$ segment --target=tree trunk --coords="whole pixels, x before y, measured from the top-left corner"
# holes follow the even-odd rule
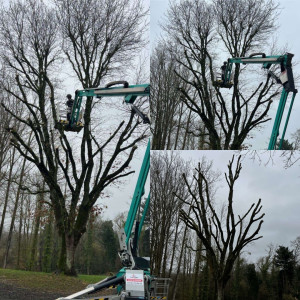
[[[52,225],[54,220],[53,219],[53,212],[50,208],[49,215],[49,220],[47,226],[46,224],[45,233],[44,248],[43,255],[42,270],[45,272],[50,272],[51,270],[51,261],[52,251],[53,235],[53,230]]]
[[[210,294],[214,294],[214,291],[210,289],[210,273],[209,268],[207,262],[206,262],[203,269],[202,274],[202,278],[200,277],[199,276],[198,285],[201,286],[201,289],[199,297],[202,300],[207,300],[211,298],[209,298]]]
[[[75,254],[77,246],[74,241],[74,236],[67,235],[66,240],[65,238],[66,244],[66,264],[64,272],[66,274],[64,275],[77,276],[77,274],[75,268]]]
[[[20,267],[20,261],[21,251],[22,233],[23,221],[24,213],[23,215],[24,198],[24,194],[23,192],[21,197],[20,214],[19,223],[18,238],[17,255],[17,269],[21,268]]]
[[[181,120],[183,112],[183,109],[184,103],[182,102],[180,107],[179,116],[178,124],[176,133],[175,140],[174,149],[177,149],[177,145],[181,129]]]
[[[173,284],[173,288],[171,290],[170,294],[172,299],[174,300],[176,297],[176,292],[177,288],[178,278],[180,274],[182,264],[183,254],[184,256],[184,251],[186,243],[186,237],[188,229],[186,225],[183,234],[181,247],[179,256],[178,261],[178,265],[176,273],[172,283]]]
[[[92,218],[89,218],[89,222],[87,230],[87,237],[85,247],[85,257],[86,271],[88,275],[90,275],[90,271],[92,254],[93,233],[93,229]]]
[[[29,236],[30,218],[30,197],[27,195],[25,195],[25,203],[24,212],[24,216],[23,221],[24,219],[23,230],[23,237],[24,249],[26,249],[26,253],[23,253],[25,258],[29,257],[29,251],[28,253],[30,246],[29,248],[30,240]]]
[[[41,195],[38,195],[37,197],[35,214],[36,218],[35,219],[35,223],[33,233],[33,239],[31,247],[30,261],[29,264],[29,270],[33,270],[32,269],[35,264],[35,260],[37,247],[38,238],[38,234],[40,226],[40,218],[41,218],[40,214],[42,207],[42,199]],[[45,182],[43,184],[43,189],[44,191]]]
[[[205,127],[200,125],[200,135],[198,149],[201,150],[206,150],[205,147],[206,136],[205,135],[206,131]]]
[[[183,142],[182,147],[181,149],[184,150],[186,146],[186,143],[188,135],[189,128],[190,124],[191,114],[192,111],[190,111],[188,117],[185,130]]]
[[[167,230],[165,234],[166,241],[168,241],[169,242],[165,243],[163,251],[163,259],[161,272],[161,276],[164,278],[166,277],[167,267],[168,259],[169,247],[170,233],[170,226],[167,226]]]
[[[192,283],[192,299],[197,299],[200,293],[199,290],[199,285],[198,287],[200,269],[201,259],[201,251],[202,245],[201,241],[198,240],[197,243],[197,249],[195,261],[194,269],[192,270],[193,274]]]
[[[15,203],[13,212],[11,220],[11,223],[7,240],[6,249],[5,255],[4,258],[3,268],[5,269],[7,265],[7,262],[10,248],[12,237],[14,225],[17,211],[20,197],[21,189],[21,184],[22,184],[25,171],[26,160],[24,157],[22,166],[19,180],[17,193]],[[30,135],[28,143],[30,142],[31,136],[32,135]]]
[[[2,214],[2,216],[0,228],[0,239],[1,241],[2,232],[3,230],[6,213],[8,201],[10,193],[10,189],[12,176],[13,167],[15,162],[14,160],[15,156],[15,148],[13,148],[12,151],[11,159],[9,167],[9,173],[7,185],[6,190],[5,199]]]
[[[174,237],[173,246],[171,251],[172,255],[171,256],[170,265],[169,269],[168,278],[171,278],[172,270],[173,270],[174,260],[176,252],[176,248],[177,242],[178,232],[180,221],[179,215],[178,214],[177,218]]]
[[[173,287],[170,291],[170,295],[173,300],[176,298],[177,287],[177,283],[181,268],[182,260],[186,243],[186,238],[188,231],[188,227],[185,225],[181,244],[179,257],[177,263],[178,264],[177,271],[174,278],[172,283],[173,285]],[[191,211],[191,205],[188,212],[188,215],[190,215]]]
[[[240,255],[238,255],[236,262],[235,276],[234,281],[234,291],[235,297],[234,295],[235,300],[239,300],[240,281],[240,274],[241,270],[240,263],[241,265]]]
[[[222,280],[218,280],[220,281],[217,281],[217,300],[224,300],[225,292],[225,286]]]
[[[58,263],[58,272],[64,272],[64,271],[66,267],[66,240],[64,235],[60,235],[58,232],[59,237],[61,238],[60,253]]]

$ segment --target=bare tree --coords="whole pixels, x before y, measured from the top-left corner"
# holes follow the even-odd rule
[[[130,62],[129,53],[140,49],[143,45],[141,25],[145,13],[142,9],[142,1],[133,1],[129,3],[122,1],[55,1],[59,17],[53,14],[53,10],[41,1],[28,0],[24,2],[18,0],[11,3],[9,8],[1,10],[1,58],[9,71],[10,77],[16,79],[9,82],[6,77],[1,80],[1,87],[25,106],[27,115],[18,115],[3,103],[6,111],[32,131],[35,139],[33,144],[28,146],[17,128],[8,128],[13,136],[12,144],[23,156],[37,167],[44,179],[50,194],[50,198],[61,240],[60,269],[67,274],[75,274],[74,261],[76,248],[86,229],[90,211],[107,186],[117,182],[121,178],[132,173],[128,168],[132,159],[138,143],[147,137],[147,127],[140,128],[141,122],[131,114],[126,121],[121,121],[114,129],[111,125],[111,132],[96,137],[91,133],[92,99],[90,98],[85,102],[84,127],[80,145],[74,143],[74,135],[67,136],[62,129],[55,131],[52,125],[58,122],[55,99],[56,95],[56,85],[55,72],[64,52],[83,87],[97,87],[104,77],[122,69],[121,61],[126,67]],[[63,33],[63,52],[59,38],[59,32]],[[66,181],[67,191],[63,190]],[[94,181],[90,180],[94,175]]]
[[[147,27],[144,19],[148,12],[143,5],[143,1],[139,0],[126,1],[124,0],[102,0],[98,1],[94,0],[75,1],[67,0],[55,0],[60,28],[63,38],[63,50],[72,67],[74,72],[84,88],[93,87],[98,87],[105,77],[122,72],[132,64],[132,60],[145,45],[145,34]]]
[[[291,246],[293,247],[294,251],[295,258],[298,263],[299,263],[300,257],[300,236],[298,236],[295,240],[291,241]]]
[[[174,69],[176,69],[176,63],[175,59],[168,49],[165,43],[161,42],[156,47],[152,54],[151,59],[151,104],[152,130],[152,150],[172,149],[189,148],[184,146],[186,143],[186,139],[187,135],[191,134],[188,129],[191,112],[186,107],[181,100],[181,94],[178,87],[185,85],[183,81],[174,73]]]
[[[3,268],[6,268],[12,239],[13,230],[15,225],[15,221],[19,204],[19,202],[22,197],[22,193],[21,189],[25,174],[26,170],[26,161],[27,163],[26,157],[23,157],[23,159],[20,170],[19,175],[17,186],[17,192],[15,198],[14,208],[11,217],[10,227],[7,240],[6,243],[6,249],[4,259]],[[28,146],[31,142],[32,138],[32,134],[30,134],[27,143]],[[12,149],[15,150],[15,149],[16,148]]]
[[[7,209],[11,198],[11,190],[14,178],[20,175],[16,167],[20,157],[16,151],[17,150],[10,145],[11,133],[6,129],[10,128],[14,128],[18,127],[21,134],[24,128],[23,124],[17,120],[11,115],[6,112],[4,107],[0,105],[0,116],[1,120],[0,129],[0,188],[3,189],[4,196],[1,202],[2,209],[0,229],[0,241],[4,228],[4,223],[6,219],[7,215]],[[2,90],[0,94],[0,101],[6,105],[11,110],[21,115],[23,111],[23,107],[10,95]],[[2,69],[2,76],[8,76],[8,74]]]
[[[260,127],[264,123],[270,120],[268,114],[273,98],[278,95],[278,89],[269,77],[264,75],[261,83],[257,84],[256,80],[244,80],[249,74],[237,63],[233,72],[233,92],[229,93],[214,85],[217,59],[216,48],[224,50],[224,54],[233,57],[243,57],[249,55],[253,52],[263,52],[266,48],[265,44],[261,42],[266,40],[276,28],[275,20],[279,6],[272,0],[259,1],[251,0],[241,0],[235,1],[215,0],[211,2],[200,0],[195,1],[187,0],[171,4],[168,12],[166,24],[162,27],[167,35],[167,40],[178,64],[185,73],[181,73],[179,69],[175,71],[181,80],[186,83],[188,89],[183,86],[179,87],[182,93],[184,102],[189,109],[198,116],[199,120],[205,128],[205,132],[199,132],[198,135],[205,137],[210,149],[243,149],[245,139],[250,136],[253,130]]]
[[[211,170],[212,164],[204,160],[198,164],[192,179],[189,179],[186,174],[183,174],[183,179],[188,189],[190,196],[188,200],[184,199],[178,195],[175,195],[193,211],[189,215],[186,210],[182,209],[180,213],[182,219],[189,228],[196,232],[203,245],[203,251],[205,251],[207,261],[214,278],[218,300],[224,300],[224,295],[225,287],[230,277],[232,269],[236,260],[245,246],[263,236],[258,236],[262,223],[264,214],[260,214],[262,207],[260,198],[257,204],[253,203],[245,214],[236,216],[233,207],[233,193],[235,183],[239,177],[242,166],[240,162],[241,157],[239,157],[234,168],[234,156],[228,166],[228,173],[224,175],[229,189],[227,202],[220,213],[217,212],[215,204],[213,200],[213,190],[216,179],[216,174]]]
[[[20,129],[24,127],[18,120],[14,119],[11,115],[6,112],[3,106],[0,106],[0,116],[1,120],[0,127],[0,187],[2,186],[4,177],[6,176],[7,171],[6,167],[9,161],[9,151],[11,150],[11,146],[9,142],[10,138],[11,138],[10,134],[6,129],[9,127],[19,127]],[[18,101],[17,101],[10,95],[1,90],[0,93],[0,102],[2,103],[4,102],[10,109],[22,115],[22,105],[19,105]],[[0,76],[4,78],[8,76],[4,68],[2,68]],[[10,169],[8,166],[8,173]]]
[[[151,181],[150,185],[151,191],[151,200],[152,204],[150,208],[150,244],[151,270],[153,274],[163,277],[172,278],[169,294],[170,299],[175,299],[180,293],[180,286],[183,274],[187,273],[191,276],[190,264],[185,264],[186,258],[191,254],[191,250],[187,249],[190,238],[195,236],[187,226],[182,221],[179,216],[180,209],[183,204],[175,197],[174,192],[178,193],[185,199],[188,195],[187,190],[183,181],[180,179],[183,172],[188,173],[191,167],[191,163],[182,159],[176,152],[153,151],[151,154]]]
[[[8,168],[9,168],[7,176],[7,183],[4,194],[4,201],[2,202],[3,206],[1,217],[0,232],[0,241],[2,236],[2,235],[4,227],[4,224],[8,206],[9,200],[9,196],[11,191],[12,177],[13,177],[14,165],[15,165],[17,160],[15,156],[16,151],[15,148],[11,148],[9,152],[9,163]]]
[[[152,204],[150,209],[151,247],[151,269],[154,274],[165,277],[168,272],[167,267],[168,264],[171,270],[173,268],[175,251],[178,246],[178,241],[177,239],[180,235],[179,209],[182,204],[176,198],[173,193],[174,192],[180,193],[183,198],[186,191],[184,188],[183,184],[178,184],[178,180],[182,173],[188,171],[188,165],[174,153],[166,153],[154,151],[151,156],[151,187],[150,185]]]
[[[0,188],[2,185],[5,174],[5,167],[8,161],[8,153],[10,149],[10,145],[8,141],[10,136],[6,129],[9,124],[11,120],[11,116],[6,113],[3,107],[0,107],[0,117],[2,121],[1,120],[0,129]],[[2,96],[1,99],[2,101],[4,96]]]
[[[300,150],[300,129],[296,130],[292,135],[292,140],[293,148],[296,150]]]

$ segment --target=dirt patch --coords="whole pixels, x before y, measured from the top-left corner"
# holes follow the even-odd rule
[[[52,293],[48,292],[31,290],[14,286],[8,283],[5,283],[0,281],[0,299],[3,300],[19,299],[26,300],[53,300],[58,298],[64,296],[64,295]]]
[[[54,300],[61,297],[67,296],[70,294],[63,294],[55,293],[47,291],[38,291],[35,289],[24,288],[14,285],[10,280],[9,284],[6,280],[2,281],[0,277],[0,299],[3,300],[13,300],[11,299],[17,300],[15,299],[24,300]],[[105,289],[105,290],[94,294],[89,297],[95,297],[99,296],[116,294],[117,293],[116,289]],[[85,296],[88,297],[90,296]]]

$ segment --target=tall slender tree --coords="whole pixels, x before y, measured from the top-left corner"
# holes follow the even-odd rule
[[[258,235],[262,225],[264,216],[261,212],[262,207],[260,198],[257,203],[253,203],[244,215],[240,215],[236,216],[233,207],[233,193],[235,184],[240,175],[242,167],[240,162],[241,156],[237,160],[235,168],[234,165],[234,155],[228,166],[228,172],[225,176],[229,191],[227,200],[222,212],[218,213],[216,207],[213,195],[214,184],[219,176],[212,170],[212,164],[203,159],[198,165],[191,180],[186,174],[183,174],[183,179],[188,189],[190,197],[186,200],[179,195],[176,196],[193,211],[189,214],[185,208],[180,211],[182,219],[188,227],[195,231],[202,243],[206,258],[214,278],[217,295],[217,300],[223,300],[225,295],[225,287],[230,277],[235,262],[238,258],[242,250],[250,243],[262,237]]]

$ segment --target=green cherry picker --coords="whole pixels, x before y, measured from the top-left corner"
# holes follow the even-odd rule
[[[278,149],[281,149],[286,131],[290,116],[297,90],[295,87],[291,61],[294,55],[290,53],[287,53],[283,55],[267,56],[263,53],[255,53],[247,57],[242,57],[230,58],[225,62],[221,68],[222,72],[221,77],[217,79],[214,83],[215,86],[222,88],[230,88],[234,85],[231,81],[231,75],[233,64],[262,64],[262,68],[268,70],[268,76],[276,80],[276,83],[281,84],[283,88],[276,115],[269,144],[268,146],[268,150],[272,150],[276,149],[276,143],[285,107],[289,93],[292,93],[292,96],[284,127],[282,135],[280,141]],[[269,70],[272,65],[280,65],[281,73],[279,77],[273,72]]]
[[[149,174],[150,164],[150,142],[149,140],[146,150],[134,192],[127,218],[124,228],[118,234],[120,245],[119,256],[121,260],[123,267],[115,276],[109,277],[95,284],[89,286],[85,289],[74,294],[58,299],[61,300],[73,299],[92,300],[137,300],[166,299],[168,288],[169,280],[155,277],[150,274],[150,261],[146,258],[140,257],[138,251],[138,243],[149,206],[150,200],[150,192],[143,206],[143,211],[141,215],[141,207],[142,201],[145,191],[145,185]],[[150,123],[150,119],[133,104],[138,96],[149,96],[150,90],[150,85],[146,84],[130,86],[126,81],[116,81],[107,85],[103,88],[95,88],[80,90],[76,91],[71,115],[68,121],[60,120],[56,127],[61,127],[65,130],[79,132],[83,126],[80,116],[82,113],[81,108],[82,97],[95,97],[99,98],[106,97],[125,96],[125,103],[132,105],[132,111],[143,119],[144,123]],[[90,295],[111,287],[115,287],[117,291],[114,295],[104,296],[97,296],[93,298]]]
[[[104,97],[124,97],[125,103],[130,105],[133,112],[143,119],[143,123],[150,123],[148,116],[139,110],[134,104],[134,103],[138,96],[149,96],[150,92],[150,84],[130,85],[125,81],[114,81],[101,88],[89,88],[81,90],[76,90],[74,99],[71,103],[71,107],[68,105],[71,110],[70,116],[67,119],[66,114],[59,114],[59,120],[57,124],[55,124],[55,128],[62,128],[66,131],[80,132],[84,125],[83,122],[83,115],[84,113],[81,107],[83,97],[94,97],[100,99]]]

